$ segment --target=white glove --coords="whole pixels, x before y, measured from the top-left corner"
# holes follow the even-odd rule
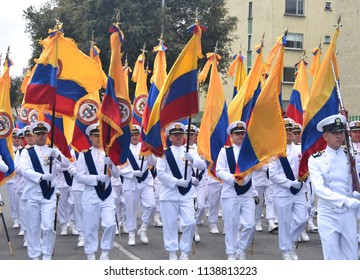
[[[100,182],[105,183],[109,178],[109,176],[105,174],[101,174],[97,175],[97,181]]]
[[[346,198],[344,202],[344,205],[349,208],[352,209],[356,209],[360,207],[360,201],[354,198]]]
[[[53,172],[52,174],[48,172],[44,173],[46,174],[43,174],[41,178],[43,178],[41,179],[49,182],[51,182],[56,176]]]
[[[60,154],[60,152],[58,148],[51,148],[50,155],[52,157],[57,158]]]
[[[292,187],[299,190],[301,187],[303,183],[298,181],[292,181],[291,186]]]
[[[142,177],[146,170],[134,170],[134,176],[137,177]]]
[[[359,200],[360,200],[360,193],[356,191],[353,191],[352,196],[353,194],[353,197]]]
[[[107,165],[111,165],[112,163],[111,159],[109,158],[111,157],[105,157],[104,160],[104,164]]]
[[[194,186],[198,186],[199,185],[199,181],[196,177],[192,177],[192,183]]]
[[[187,188],[190,180],[186,180],[182,178],[183,179],[178,179],[176,185],[180,187]]]
[[[226,183],[230,185],[234,185],[232,184],[236,183],[235,178],[233,177],[231,178],[229,178],[225,180],[224,179],[225,183]]]
[[[73,165],[71,165],[68,169],[69,174],[72,176],[74,176],[76,173],[76,167]]]
[[[151,165],[156,166],[157,162],[156,158],[151,153],[150,155],[146,157],[146,159],[149,165]]]
[[[189,161],[193,161],[193,156],[188,152],[187,152],[184,154],[185,160]]]

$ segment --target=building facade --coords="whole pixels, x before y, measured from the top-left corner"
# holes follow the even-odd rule
[[[228,0],[227,5],[231,15],[238,17],[238,23],[236,36],[240,37],[235,40],[232,46],[233,53],[237,53],[242,45],[242,52],[246,57],[246,64],[249,72],[255,59],[254,47],[259,44],[265,32],[264,53],[265,59],[279,36],[283,35],[286,28],[288,29],[287,42],[285,52],[282,91],[285,111],[294,82],[295,64],[299,61],[306,50],[306,59],[310,66],[312,59],[312,50],[321,44],[323,57],[328,47],[334,33],[337,20],[340,14],[342,19],[342,25],[337,45],[341,90],[345,106],[350,115],[360,115],[358,93],[360,89],[360,85],[357,81],[360,73],[359,66],[360,59],[357,54],[357,42],[360,42],[360,33],[356,29],[360,21],[360,1],[356,0],[341,1],[337,0],[330,1],[314,0]],[[228,82],[225,89],[228,104],[232,96],[232,78],[227,78]],[[311,92],[312,77],[308,74],[309,90]]]

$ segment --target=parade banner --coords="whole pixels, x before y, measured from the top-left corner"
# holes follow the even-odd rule
[[[4,63],[4,71],[0,79],[0,155],[2,159],[8,167],[8,171],[6,173],[0,172],[0,187],[4,184],[15,174],[13,145],[12,144],[12,138],[13,122],[11,106],[10,97],[10,93],[11,81],[9,72],[10,68],[13,64],[11,60],[7,57]]]
[[[336,89],[336,81],[334,80],[333,67],[336,74],[336,78],[338,79],[338,68],[336,56],[336,44],[339,32],[337,29],[334,34],[330,45],[321,64],[315,83],[312,86],[310,97],[304,118],[303,130],[301,142],[302,146],[302,157],[300,161],[299,172],[299,178],[303,179],[307,178],[308,172],[308,160],[311,155],[326,148],[326,141],[322,136],[322,132],[319,132],[316,127],[319,122],[330,115],[338,114],[339,110],[339,102]]]
[[[175,62],[166,79],[153,107],[149,118],[145,141],[150,149],[155,155],[160,156],[164,153],[162,142],[161,131],[170,123],[178,120],[198,113],[199,108],[198,103],[197,76],[197,63],[198,57],[202,57],[201,50],[201,37],[202,31],[206,29],[197,23],[188,29],[194,34]]]

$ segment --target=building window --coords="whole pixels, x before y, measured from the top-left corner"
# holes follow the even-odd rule
[[[332,7],[331,2],[325,2],[325,9],[324,7],[325,11],[331,11],[332,9]]]
[[[303,34],[293,33],[288,33],[287,37],[286,38],[286,48],[291,49],[297,49],[302,50],[303,48]]]
[[[253,16],[252,15],[252,2],[249,2],[248,19],[249,18],[250,20]]]
[[[285,14],[292,15],[304,15],[304,1],[306,0],[285,0]]]
[[[294,83],[295,81],[295,69],[296,71],[295,67],[284,67],[283,78],[283,82],[286,83]]]
[[[247,49],[249,52],[252,48],[252,36],[250,33],[248,36],[248,44]]]
[[[330,44],[331,39],[330,35],[325,35],[324,45],[325,44]]]

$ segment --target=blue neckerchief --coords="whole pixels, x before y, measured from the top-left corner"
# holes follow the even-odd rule
[[[229,147],[225,149],[228,163],[231,174],[235,174],[236,164],[235,158],[233,150],[233,147]],[[241,186],[236,183],[234,183],[234,187],[237,194],[237,195],[241,195],[247,192],[250,188],[252,184],[252,180],[251,180],[246,184]]]
[[[28,149],[28,153],[30,157],[34,170],[35,171],[39,173],[44,174],[44,172],[34,147],[32,147]],[[44,198],[49,200],[54,192],[55,187],[49,187],[49,185],[46,180],[41,180],[40,183],[41,190]]]
[[[194,170],[192,170],[192,176],[194,177],[200,182],[202,179],[206,169],[203,170],[199,172],[198,168],[195,174]]]
[[[105,189],[103,183],[99,182],[98,183],[95,187],[94,185],[97,194],[99,198],[103,201],[111,194],[112,189],[111,182],[110,182],[108,187],[106,188]],[[93,175],[98,175],[93,158],[91,152],[91,150],[84,152],[85,161],[88,168],[90,174]]]
[[[183,178],[181,174],[177,164],[174,156],[170,148],[169,148],[165,150],[165,155],[171,171],[173,176],[178,179],[179,179]],[[187,187],[185,188],[177,186],[179,191],[182,195],[184,195],[188,192],[189,192],[192,185],[191,179]]]
[[[157,175],[157,171],[155,167],[156,166],[152,166],[152,168],[150,170],[151,173],[153,178],[155,179]]]
[[[292,181],[295,181],[295,177],[290,165],[289,161],[288,161],[287,157],[280,157],[279,159],[285,174],[286,178]],[[294,195],[295,195],[301,190],[302,186],[301,185],[300,189],[295,189],[297,188],[290,187],[290,192]]]
[[[129,161],[131,165],[134,170],[140,170],[140,167],[139,167],[131,150],[129,150],[128,157]],[[148,169],[143,173],[142,177],[136,177],[138,182],[139,183],[143,182],[147,177],[149,172],[148,173]]]

